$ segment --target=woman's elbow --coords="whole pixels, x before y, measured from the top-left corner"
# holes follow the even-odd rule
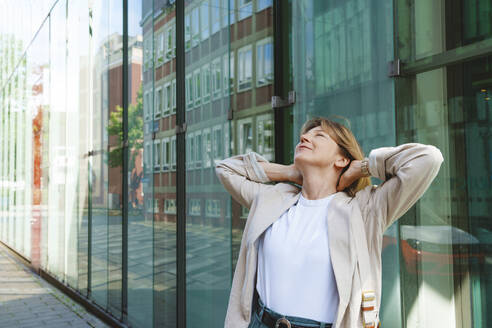
[[[444,160],[443,156],[440,150],[440,149],[433,145],[428,145],[429,151],[428,156],[429,154],[429,159],[431,162],[433,167],[439,169]]]

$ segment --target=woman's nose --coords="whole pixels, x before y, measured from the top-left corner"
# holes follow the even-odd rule
[[[300,139],[301,143],[304,142],[308,142],[310,141],[306,134],[302,134]]]

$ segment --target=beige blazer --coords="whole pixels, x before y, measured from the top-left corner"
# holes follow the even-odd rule
[[[436,176],[443,161],[442,153],[434,146],[415,143],[409,143],[394,147],[383,147],[372,150],[369,155],[369,173],[383,181],[379,186],[369,186],[357,192],[353,199],[343,192],[337,192],[332,200],[330,211],[326,218],[328,222],[329,248],[339,294],[339,305],[334,327],[362,327],[361,308],[361,282],[365,277],[361,277],[356,269],[357,257],[354,241],[360,231],[352,231],[349,220],[356,218],[363,220],[365,229],[370,267],[361,272],[370,272],[375,285],[378,310],[381,302],[381,257],[383,233],[391,224],[405,213],[423,194]],[[298,200],[301,189],[289,183],[280,183],[272,184],[259,162],[268,161],[254,151],[247,154],[235,156],[216,162],[216,173],[221,182],[234,199],[244,206],[250,209],[242,237],[239,255],[233,279],[225,322],[226,328],[246,328],[250,322],[257,264],[258,241],[261,234]]]

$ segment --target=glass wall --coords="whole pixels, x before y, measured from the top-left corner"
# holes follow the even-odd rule
[[[420,327],[441,325],[455,327],[488,327],[492,323],[490,295],[492,270],[490,265],[491,253],[491,199],[492,183],[491,154],[492,108],[490,102],[492,55],[485,52],[477,59],[477,49],[491,44],[492,6],[489,1],[458,1],[454,3],[413,1],[398,4],[399,17],[408,17],[398,22],[399,43],[398,54],[408,62],[407,66],[412,75],[399,81],[397,87],[397,142],[418,142],[434,144],[441,149],[445,160],[436,180],[420,202],[405,215],[400,226],[401,251],[402,295],[405,306],[402,313],[406,327]]]
[[[438,146],[446,159],[436,180],[416,206],[385,232],[383,244],[383,272],[382,325],[393,327],[486,327],[491,325],[491,209],[492,171],[491,120],[492,7],[488,1],[362,1],[184,0],[182,17],[177,17],[179,3],[174,0],[77,1],[67,0],[20,1],[0,3],[0,234],[0,241],[27,258],[32,264],[73,289],[116,320],[131,327],[174,327],[185,318],[188,327],[222,327],[232,280],[248,211],[229,196],[215,176],[215,161],[254,150],[269,160],[290,165],[302,122],[313,116],[343,115],[351,127],[367,155],[374,148],[416,141]],[[296,102],[285,108],[272,109],[271,96],[285,97],[288,90],[296,93]],[[179,177],[186,181],[186,214],[181,218],[177,206]],[[185,114],[185,144],[177,146],[176,113]],[[178,285],[178,261],[186,261],[186,286]],[[389,74],[388,67],[398,67],[395,60],[401,59],[400,74]],[[177,96],[179,83],[185,86],[183,106]],[[185,171],[177,168],[178,154],[185,156]],[[176,296],[186,294],[186,307],[181,309]],[[178,40],[179,22],[183,23],[184,34]],[[185,220],[185,231],[181,232],[180,220]],[[181,248],[183,234],[186,253]]]

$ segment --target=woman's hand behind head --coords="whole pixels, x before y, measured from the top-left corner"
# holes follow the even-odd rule
[[[302,186],[303,182],[303,177],[301,172],[297,168],[295,165],[296,164],[292,164],[290,165],[289,166],[289,181],[290,181]]]
[[[337,185],[337,191],[342,191],[360,178],[364,177],[366,176],[362,173],[361,164],[362,161],[358,160],[353,160],[350,164],[349,168],[342,174]]]

